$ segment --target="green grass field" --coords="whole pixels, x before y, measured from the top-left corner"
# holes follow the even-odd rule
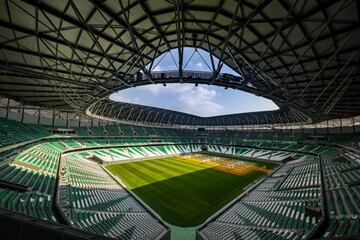
[[[195,226],[201,224],[210,216],[242,192],[247,185],[265,174],[261,172],[251,171],[244,175],[236,175],[216,170],[208,165],[184,160],[178,157],[165,158],[135,162],[115,164],[106,166],[107,169],[122,180],[122,182],[155,211],[166,221],[171,224],[184,227]],[[263,166],[265,163],[258,162],[257,166]]]

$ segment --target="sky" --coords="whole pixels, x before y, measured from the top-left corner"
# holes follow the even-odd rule
[[[116,101],[132,103],[161,108],[183,112],[203,117],[249,112],[260,111],[275,110],[279,108],[270,100],[247,93],[239,90],[229,89],[212,85],[203,85],[199,84],[197,87],[193,84],[179,83],[173,83],[164,85],[160,84],[154,84],[125,89],[111,95],[110,99]],[[209,53],[200,49],[196,51],[192,48],[185,48],[184,53],[184,70],[209,71],[211,65]],[[177,70],[178,53],[175,48],[171,53],[161,55],[155,60],[152,71]],[[238,74],[229,67],[224,65],[222,69],[221,73],[228,73],[239,76]],[[215,58],[215,67],[219,63]]]

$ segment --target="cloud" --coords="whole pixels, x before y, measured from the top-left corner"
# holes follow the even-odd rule
[[[136,96],[126,97],[121,94],[121,92],[117,92],[119,93],[116,93],[112,95],[111,94],[111,98],[113,101],[122,102],[138,104],[141,104],[142,100],[139,96]]]
[[[156,65],[158,66],[154,66],[156,67],[151,70],[153,71],[164,71],[165,69],[159,65]]]
[[[193,86],[186,84],[169,84],[166,86],[161,85],[163,84],[157,84],[153,85],[146,85],[141,87],[141,90],[144,90],[149,92],[156,96],[157,96],[162,93],[173,94],[178,94],[190,91]]]
[[[161,84],[140,86],[141,87],[131,88],[112,94],[110,98],[115,101],[125,102],[163,108],[191,114],[204,117],[236,113],[257,111],[272,110],[278,109],[276,105],[267,99],[257,97],[251,94],[236,90],[217,88],[213,86],[203,85],[196,86],[193,84],[187,84],[173,83],[166,86]]]
[[[179,106],[179,110],[181,111],[200,116],[207,116],[218,115],[222,113],[224,106],[220,104],[215,101],[216,96],[218,95],[216,91],[212,89],[208,89],[207,87],[203,86],[194,87],[189,91],[181,94],[178,98]]]
[[[200,62],[199,62],[195,64],[195,70],[204,70],[204,64]]]
[[[206,86],[201,86],[195,87],[194,85],[186,84],[168,84],[166,87],[161,84],[154,85],[147,85],[136,88],[140,90],[133,93],[124,95],[120,92],[112,95],[111,99],[116,101],[147,105],[153,105],[148,103],[154,100],[147,98],[150,96],[140,92],[145,91],[156,97],[162,100],[153,106],[160,107],[165,107],[162,105],[166,105],[176,111],[184,112],[200,116],[211,116],[223,114],[224,106],[218,103],[215,99],[220,95],[217,91]],[[144,98],[138,96],[148,96]]]
[[[151,71],[163,71],[172,70],[176,70],[179,68],[174,64],[169,64],[164,66],[164,65],[159,64],[155,66]]]

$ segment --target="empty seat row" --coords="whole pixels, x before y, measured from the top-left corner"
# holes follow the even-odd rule
[[[162,223],[146,211],[143,206],[139,203],[101,167],[98,163],[84,157],[80,154],[76,153],[70,153],[62,159],[61,179],[60,179],[58,204],[70,223],[75,227],[98,234],[123,239],[156,239],[160,234],[166,230]]]

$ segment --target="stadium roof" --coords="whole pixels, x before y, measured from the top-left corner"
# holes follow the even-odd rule
[[[24,103],[69,111],[88,112],[96,106],[103,111],[95,114],[110,113],[108,96],[115,91],[138,85],[173,82],[205,83],[244,90],[272,99],[281,108],[274,114],[254,113],[251,117],[258,122],[281,122],[318,121],[327,119],[360,115],[359,65],[360,29],[360,3],[356,0],[300,1],[270,0],[250,1],[220,0],[216,1],[200,0],[182,1],[178,0],[124,1],[82,0],[52,1],[30,0],[5,0],[0,2],[0,93]],[[219,79],[218,74],[221,65],[213,65],[214,77],[207,80],[183,78],[181,64],[182,51],[185,46],[196,47],[208,51],[240,74],[242,78],[237,82],[227,78]],[[179,49],[179,79],[152,79],[151,70],[147,68],[156,57],[173,48]],[[165,110],[134,105],[134,110],[127,115],[117,114],[118,119],[145,122],[151,117],[146,112],[160,116]],[[189,121],[194,123],[221,124],[236,124],[250,122],[240,120],[244,115],[238,115],[236,120],[230,116],[218,117],[216,122],[203,119]],[[176,119],[190,117],[185,114],[177,118],[171,112],[166,115],[164,122],[171,123]],[[145,78],[130,77],[141,70]]]

